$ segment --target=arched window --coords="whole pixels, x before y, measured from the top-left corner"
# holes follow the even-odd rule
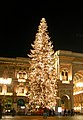
[[[17,102],[17,105],[21,106],[25,106],[25,101],[23,99],[19,99]]]
[[[67,70],[63,70],[62,69],[61,74],[62,81],[68,81],[68,71]]]
[[[20,79],[27,79],[27,75],[26,71],[19,71],[17,74],[17,78]]]

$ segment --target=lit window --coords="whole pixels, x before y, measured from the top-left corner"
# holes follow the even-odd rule
[[[7,92],[10,93],[11,91],[11,87],[9,85],[7,88]]]
[[[24,87],[19,87],[19,93],[24,93]]]
[[[19,71],[17,74],[17,78],[20,79],[27,79],[27,73],[24,71]]]

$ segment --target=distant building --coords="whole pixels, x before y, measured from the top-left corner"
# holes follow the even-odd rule
[[[83,106],[83,54],[81,53],[77,53],[70,51],[59,50],[55,52],[55,66],[57,74],[58,88],[58,95],[59,99],[57,99],[57,107],[62,107],[62,109],[70,109],[74,108],[75,112],[76,111],[82,112]],[[7,109],[11,108],[13,106],[18,112],[21,108],[23,109],[28,103],[28,77],[29,69],[30,63],[29,65],[30,59],[28,58],[23,58],[19,57],[15,58],[8,58],[0,57],[0,98],[2,102],[2,103],[5,107]]]

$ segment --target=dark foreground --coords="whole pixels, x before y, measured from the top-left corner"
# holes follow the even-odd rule
[[[43,119],[50,120],[83,120],[83,115],[76,115],[74,116],[55,116],[51,117],[43,118],[43,116],[17,116],[11,117],[13,116],[3,116],[2,119],[0,119],[1,120],[45,120]]]

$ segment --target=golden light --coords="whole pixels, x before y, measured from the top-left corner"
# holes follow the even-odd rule
[[[54,54],[53,46],[47,31],[47,25],[45,19],[46,18],[42,18],[42,19],[38,28],[38,33],[36,34],[34,43],[32,44],[31,45],[33,49],[32,49],[30,54],[28,56],[30,57],[31,61],[30,71],[28,77],[29,75],[29,82],[30,90],[30,94],[28,95],[30,106],[31,104],[31,109],[32,107],[32,103],[34,103],[33,107],[37,106],[46,107],[52,108],[53,107],[56,105],[56,101],[57,97],[56,99],[57,92],[55,86],[57,86],[56,77],[55,61]]]
[[[79,107],[74,107],[74,110],[77,111],[81,111],[81,106],[77,106]]]
[[[7,93],[7,85],[10,84],[11,84],[12,80],[12,78],[0,78],[0,84],[4,85],[3,86],[2,90],[2,94],[1,92],[0,94],[5,95],[12,95],[12,93]]]
[[[18,82],[26,82],[26,80],[24,79],[18,79]]]
[[[83,90],[80,91],[72,93],[74,94],[72,95],[75,95],[83,93]]]
[[[62,81],[62,83],[69,84],[71,82],[69,81]]]

